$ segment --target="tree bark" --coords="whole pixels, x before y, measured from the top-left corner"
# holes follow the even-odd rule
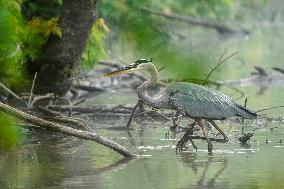
[[[59,23],[63,33],[62,38],[52,35],[50,36],[47,42],[43,47],[42,52],[42,56],[36,61],[31,63],[28,68],[32,76],[37,71],[37,78],[35,83],[34,94],[40,94],[53,93],[60,96],[65,94],[70,87],[74,78],[78,72],[80,58],[86,44],[91,29],[96,17],[96,0],[64,0],[60,12],[60,19]]]

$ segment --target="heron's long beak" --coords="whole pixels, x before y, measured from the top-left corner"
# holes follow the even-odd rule
[[[122,74],[124,73],[128,73],[136,70],[136,68],[131,67],[127,66],[122,68],[121,68],[117,70],[111,72],[103,75],[105,77],[109,77]]]

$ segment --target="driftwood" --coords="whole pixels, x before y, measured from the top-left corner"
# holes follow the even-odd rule
[[[16,117],[20,119],[40,126],[44,128],[50,129],[58,132],[88,140],[91,140],[103,145],[117,152],[126,157],[135,157],[135,154],[132,153],[122,146],[116,143],[115,142],[95,133],[76,129],[69,127],[56,123],[49,121],[43,119],[27,113],[0,102],[0,111],[1,111]]]
[[[269,73],[263,68],[259,66],[255,66],[255,71],[251,73],[253,77],[236,80],[229,80],[222,82],[218,82],[221,84],[226,84],[232,86],[243,86],[256,85],[263,86],[278,85],[283,86],[284,84],[284,77],[282,74],[278,75],[273,75],[270,73]],[[281,73],[280,68],[273,68],[271,69],[276,70],[280,72]]]
[[[284,77],[281,75],[274,75],[276,76],[270,75],[265,76],[259,75],[248,78],[236,80],[230,80],[223,82],[218,82],[221,84],[226,84],[232,86],[247,86],[256,84],[257,85],[280,85],[280,86],[284,85]]]
[[[277,67],[273,67],[272,69],[281,73],[282,74],[284,74],[284,69],[282,68]]]
[[[85,91],[90,92],[103,92],[106,90],[104,89],[99,87],[93,86],[83,85],[73,84],[73,85],[72,87],[76,89]]]
[[[85,108],[75,106],[86,100],[84,99],[77,102],[72,105],[69,99],[70,105],[68,106],[50,106],[49,108],[39,105],[34,106],[33,104],[39,100],[49,98],[54,98],[53,94],[49,94],[41,96],[32,97],[33,91],[33,87],[32,85],[29,97],[29,103],[28,105],[29,109],[34,108],[41,111],[45,115],[51,116],[49,117],[42,118],[32,115],[20,110],[0,102],[0,110],[16,117],[20,119],[31,123],[37,126],[49,129],[69,135],[78,137],[83,139],[90,140],[94,141],[103,145],[121,154],[126,157],[134,157],[135,155],[126,149],[122,146],[108,139],[93,132],[82,120],[78,120],[72,117],[67,117],[59,111],[66,112],[66,111],[70,112],[75,111],[82,113],[100,113],[104,112],[130,114],[133,109],[130,105],[126,106],[120,105],[113,107],[104,106],[100,107],[89,107]],[[19,100],[26,103],[12,91],[0,83],[2,88]],[[69,125],[78,126],[82,128],[91,132],[71,128],[61,124],[52,121],[60,122]],[[21,124],[18,125],[22,126]]]
[[[101,113],[105,112],[112,113],[122,113],[131,114],[133,108],[130,106],[123,106],[119,105],[119,106],[112,107],[106,106],[97,106],[87,107],[83,107],[71,106],[73,107],[67,106],[49,106],[49,109],[57,111],[65,112],[70,110],[71,107],[72,111],[82,113],[96,113],[100,112]]]

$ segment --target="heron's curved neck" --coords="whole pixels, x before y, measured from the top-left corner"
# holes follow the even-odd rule
[[[162,107],[165,103],[163,98],[159,97],[154,98],[148,95],[148,90],[154,87],[155,87],[156,84],[158,80],[158,71],[154,64],[149,64],[147,69],[144,69],[148,71],[150,75],[150,79],[141,84],[137,89],[138,95],[139,97],[145,104],[157,109],[162,108]]]
[[[150,75],[150,79],[144,82],[138,87],[138,92],[139,90],[142,91],[140,90],[144,91],[149,89],[153,87],[155,87],[156,84],[158,80],[158,71],[156,67],[152,64],[149,64],[149,68],[145,70],[148,71]]]

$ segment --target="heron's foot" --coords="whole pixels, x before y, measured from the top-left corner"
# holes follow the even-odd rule
[[[185,146],[186,142],[185,142],[181,140],[179,140],[177,145],[176,146],[176,153],[179,154],[177,153],[182,152]]]
[[[229,142],[229,138],[226,136],[225,138],[224,136],[223,143],[225,143]]]
[[[170,130],[173,132],[178,133],[183,132],[188,130],[186,129],[188,128],[184,127],[178,125],[174,125],[170,127]]]
[[[194,149],[197,151],[197,147],[193,141],[191,135],[192,137],[193,132],[191,127],[178,142],[177,146],[176,147],[176,152],[182,152],[185,147],[186,143],[189,141],[190,141]]]
[[[197,147],[193,141],[192,139],[191,141],[192,145],[195,150],[196,151],[197,151]]]
[[[229,137],[227,135],[221,135],[224,137],[222,138],[219,137],[215,138],[212,139],[212,138],[209,140],[222,143],[226,143],[229,142]],[[214,135],[217,136],[219,135]]]
[[[221,136],[223,136],[223,139],[221,139],[221,143],[225,143],[229,142],[229,137],[225,134]]]
[[[210,141],[208,144],[208,153],[211,154],[212,154],[213,149],[213,145]]]
[[[192,145],[195,150],[196,151],[197,151],[197,147],[194,142],[190,139],[184,140],[186,139],[181,138],[183,139],[179,140],[177,145],[176,146],[176,151],[177,153],[181,152],[185,149],[186,143],[187,145],[188,140],[190,140]]]

